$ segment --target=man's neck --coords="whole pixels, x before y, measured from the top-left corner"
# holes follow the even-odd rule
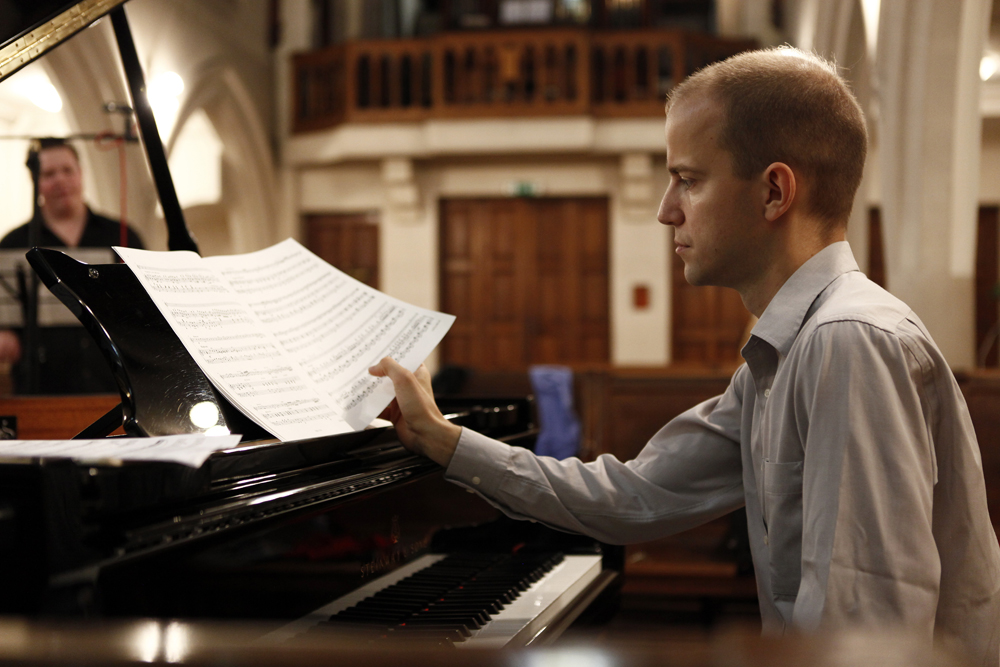
[[[85,205],[76,209],[65,211],[53,211],[42,209],[43,218],[47,228],[68,247],[77,247],[82,239],[88,216],[88,210]]]
[[[760,274],[758,279],[738,290],[745,306],[755,317],[760,318],[770,302],[789,278],[811,258],[833,243],[846,240],[846,229],[838,229],[829,233],[820,235],[814,234],[789,235],[766,262],[767,269]]]

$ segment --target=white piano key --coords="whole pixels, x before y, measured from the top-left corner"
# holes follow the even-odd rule
[[[558,618],[566,608],[570,606],[584,589],[599,576],[602,570],[602,558],[598,555],[567,555],[564,560],[499,612],[491,615],[491,620],[481,628],[472,631],[472,636],[463,642],[457,643],[455,647],[490,648],[503,646],[510,642],[520,646],[529,645],[550,623]]]
[[[472,636],[465,641],[457,643],[455,647],[497,647],[512,643],[519,646],[528,645],[551,623],[561,617],[563,613],[602,572],[602,558],[598,555],[570,555],[497,613],[491,615],[491,620],[480,628],[472,631]],[[445,555],[426,555],[379,578],[262,637],[259,641],[266,643],[287,641],[328,620],[332,616],[446,557]]]

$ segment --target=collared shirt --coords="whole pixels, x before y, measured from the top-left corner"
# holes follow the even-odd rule
[[[846,241],[826,247],[789,278],[765,310],[742,352],[745,360],[724,394],[693,407],[664,426],[632,461],[622,463],[609,454],[589,463],[538,457],[464,429],[447,474],[448,478],[475,491],[512,516],[533,519],[612,543],[644,542],[681,531],[745,506],[765,632],[780,632],[792,626],[808,630],[853,624],[898,625],[955,635],[982,664],[997,665],[1000,658],[1000,551],[988,514],[980,453],[965,401],[947,363],[914,312],[861,274]]]

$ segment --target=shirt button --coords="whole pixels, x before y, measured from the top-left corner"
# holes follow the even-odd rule
[[[478,476],[474,476],[472,479],[472,483],[475,485],[479,485],[481,481],[481,480]]]
[[[770,394],[771,390],[769,388],[764,390],[763,394],[765,398],[768,398]]]

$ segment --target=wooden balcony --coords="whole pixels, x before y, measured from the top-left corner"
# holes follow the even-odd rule
[[[710,63],[754,46],[753,42],[718,39],[708,35],[669,30],[594,31],[583,27],[536,30],[446,33],[423,39],[356,41],[294,56],[294,132],[316,131],[349,122],[400,122],[439,118],[521,117],[588,114],[599,117],[645,117],[662,115],[665,94],[690,73]]]

